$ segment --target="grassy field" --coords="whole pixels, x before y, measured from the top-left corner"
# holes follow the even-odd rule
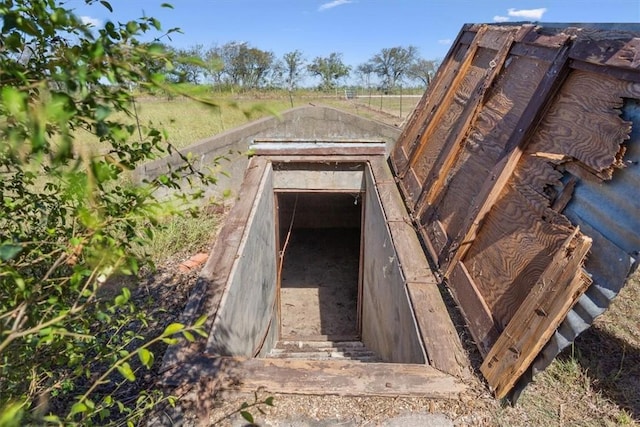
[[[464,404],[464,408],[455,410],[443,403],[442,410],[458,420],[461,425],[540,426],[593,426],[638,425],[640,416],[640,274],[635,273],[608,312],[596,320],[593,327],[582,335],[527,387],[515,407],[503,406],[491,397],[479,378],[477,395]],[[225,131],[254,119],[283,111],[291,107],[288,96],[262,95],[258,98],[235,98],[227,94],[219,98],[220,108],[205,108],[188,99],[140,99],[137,105],[140,122],[161,124],[168,131],[170,140],[180,147],[184,147],[200,139]],[[409,114],[419,99],[404,97],[400,116],[400,97],[383,97],[381,109],[379,99],[364,97],[346,100],[342,97],[329,96],[315,97],[310,94],[293,98],[294,106],[323,104],[399,126]],[[206,220],[180,219],[171,224],[166,233],[158,236],[153,251],[158,263],[178,253],[188,253],[191,248],[183,242],[207,241],[217,221],[218,216],[208,216]]]

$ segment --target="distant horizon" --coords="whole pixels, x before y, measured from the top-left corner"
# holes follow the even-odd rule
[[[325,57],[334,52],[340,53],[344,63],[353,69],[369,60],[384,48],[416,46],[419,57],[430,60],[443,60],[464,24],[475,23],[521,23],[526,22],[555,23],[616,23],[637,26],[640,32],[640,0],[566,0],[561,2],[510,0],[496,0],[484,3],[471,0],[332,0],[178,0],[171,2],[173,9],[161,7],[163,1],[149,0],[128,1],[112,0],[113,14],[99,3],[89,7],[83,0],[69,0],[64,4],[85,20],[100,28],[109,20],[122,22],[144,16],[156,17],[162,24],[163,30],[179,26],[184,34],[173,34],[170,40],[161,40],[174,47],[184,49],[200,44],[206,49],[232,42],[245,42],[258,49],[273,52],[279,60],[286,53],[297,50],[302,52],[307,63],[318,57]]]

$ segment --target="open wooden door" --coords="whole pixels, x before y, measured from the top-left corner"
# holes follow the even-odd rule
[[[590,275],[582,268],[593,240],[562,214],[580,180],[605,180],[611,178],[614,169],[619,168],[631,126],[619,117],[623,98],[640,98],[639,64],[630,58],[626,50],[640,46],[630,34],[605,34],[591,31],[587,37],[578,29],[548,30],[532,25],[468,25],[463,28],[433,82],[404,129],[390,158],[406,203],[431,258],[446,281],[466,319],[484,361],[481,370],[498,397],[506,396],[553,334],[582,293],[591,285]],[[590,44],[589,36],[599,41]]]

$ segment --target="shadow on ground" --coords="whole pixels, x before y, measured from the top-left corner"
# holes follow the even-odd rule
[[[592,327],[576,339],[573,350],[569,348],[558,357],[564,360],[574,357],[592,381],[592,388],[625,410],[635,419],[640,419],[640,349],[597,327]]]

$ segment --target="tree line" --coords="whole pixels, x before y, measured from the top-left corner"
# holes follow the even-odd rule
[[[201,43],[187,48],[164,47],[176,57],[175,68],[167,72],[167,77],[171,82],[182,83],[201,84],[207,82],[221,88],[258,89],[263,88],[279,88],[291,91],[299,87],[308,78],[314,79],[318,82],[316,88],[320,90],[332,90],[348,79],[355,79],[359,85],[370,87],[373,83],[378,90],[389,91],[403,84],[428,86],[439,65],[439,60],[421,58],[415,46],[399,46],[382,49],[367,61],[354,67],[345,64],[341,53],[333,52],[326,56],[318,56],[310,60],[306,59],[302,51],[296,50],[286,53],[279,58],[273,52],[260,49],[245,42],[237,42],[233,41],[220,46],[214,46],[207,49]]]

